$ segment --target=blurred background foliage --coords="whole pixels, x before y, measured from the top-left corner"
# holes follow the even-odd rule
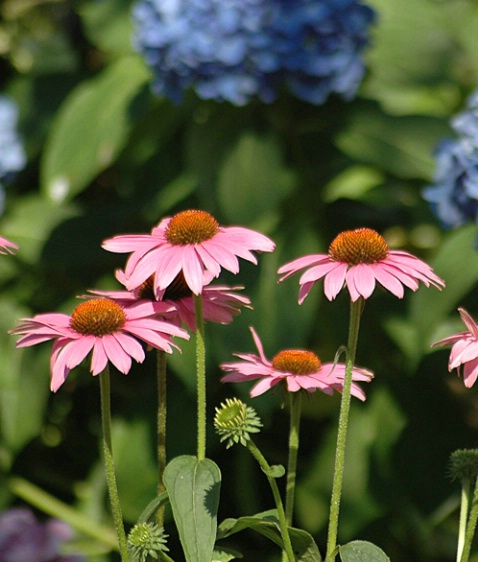
[[[435,146],[450,133],[450,117],[462,109],[468,95],[478,87],[478,2],[470,0],[368,0],[378,15],[366,57],[367,73],[356,99],[347,103],[333,96],[317,107],[283,94],[271,105],[254,102],[241,107],[201,100],[190,92],[179,106],[151,94],[149,70],[132,48],[131,0],[4,0],[0,5],[0,89],[19,105],[19,126],[29,163],[8,186],[0,233],[20,245],[17,255],[0,259],[0,509],[28,501],[35,503],[40,488],[71,506],[91,527],[111,526],[98,450],[99,388],[86,367],[76,369],[56,395],[49,393],[49,346],[16,351],[14,338],[6,333],[22,317],[49,311],[71,311],[85,289],[115,287],[114,268],[123,266],[124,257],[102,251],[100,242],[113,234],[149,231],[162,217],[187,208],[207,209],[224,225],[239,224],[259,230],[276,240],[277,251],[260,257],[259,268],[243,262],[240,275],[221,278],[231,284],[244,284],[255,310],[246,310],[229,326],[208,325],[209,420],[221,399],[236,394],[247,400],[247,388],[220,385],[218,363],[230,360],[232,352],[254,351],[248,325],[257,328],[269,358],[285,347],[307,347],[329,362],[347,338],[348,303],[344,292],[332,304],[324,299],[318,286],[299,308],[297,278],[277,286],[277,267],[303,254],[323,252],[338,231],[369,225],[384,234],[391,246],[407,249],[431,263],[448,284],[444,292],[424,288],[400,301],[380,290],[366,303],[356,362],[376,372],[365,404],[353,404],[339,541],[359,538],[374,541],[396,562],[448,562],[454,559],[459,489],[447,476],[447,460],[454,449],[477,446],[478,406],[476,389],[466,390],[456,375],[447,373],[447,352],[430,352],[430,342],[461,329],[456,309],[459,304],[477,315],[478,259],[474,224],[444,232],[421,195],[433,178]],[[151,353],[145,364],[113,379],[114,438],[119,484],[127,525],[133,523],[155,493],[154,426],[154,357]],[[296,523],[313,534],[324,548],[339,399],[314,395],[304,403]],[[252,514],[272,507],[262,473],[239,446],[225,452],[211,431],[207,455],[220,463],[224,479],[219,518]],[[169,359],[169,456],[195,453],[194,342]],[[265,423],[257,442],[271,463],[286,463],[288,419],[281,395],[268,394],[252,401]],[[228,545],[243,551],[245,559],[279,560],[273,549],[253,535],[235,536]],[[91,562],[115,560],[108,542],[91,538],[79,524],[78,545]]]

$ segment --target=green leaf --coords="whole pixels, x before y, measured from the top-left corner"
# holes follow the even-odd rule
[[[117,55],[131,54],[132,50],[132,35],[131,4],[130,0],[103,0],[100,2],[83,1],[78,8],[78,12],[82,19],[85,32],[89,40],[103,51]]]
[[[192,456],[180,456],[173,459],[167,466],[164,473],[164,481],[171,503],[174,518],[179,534],[185,557],[187,562],[211,562],[216,537],[217,519],[221,477],[220,470],[214,462],[208,459],[199,460]]]
[[[234,559],[242,559],[243,557],[241,553],[233,549],[222,547],[218,547],[216,546],[214,550],[213,555],[212,562],[228,562]]]
[[[150,447],[151,438],[150,425],[146,420],[141,419],[124,421],[124,419],[114,417],[113,422],[112,435],[115,460],[116,475],[119,493],[122,500],[122,506],[124,519],[129,522],[136,522],[145,505],[156,493],[158,475],[155,459]],[[136,477],[141,473],[141,478]]]
[[[336,141],[340,149],[352,158],[364,163],[374,165],[401,178],[419,178],[429,180],[433,173],[435,166],[433,152],[438,141],[442,138],[449,135],[449,128],[445,121],[434,117],[426,116],[406,116],[400,117],[387,115],[376,106],[372,104],[362,104],[354,115],[348,128],[340,133]]]
[[[243,530],[250,529],[255,531],[268,538],[283,549],[283,543],[279,524],[275,509],[252,516],[243,517],[236,519],[230,518],[223,521],[218,528],[218,539],[225,538]],[[322,559],[318,548],[314,540],[310,534],[300,529],[293,528],[289,528],[289,533],[297,562],[321,562]]]
[[[86,188],[98,173],[110,166],[125,143],[132,121],[131,104],[149,78],[148,71],[139,57],[132,56],[122,58],[113,64],[97,77],[77,87],[68,97],[60,109],[50,135],[41,165],[41,181],[42,189],[54,202],[72,198]]]
[[[164,492],[152,500],[141,514],[137,522],[138,523],[146,523],[150,522],[153,518],[156,512],[161,506],[169,502],[168,493]]]
[[[264,470],[264,473],[268,476],[272,478],[281,478],[285,473],[285,468],[281,465],[274,465],[269,467],[269,470]]]
[[[457,308],[461,301],[478,282],[478,262],[476,255],[475,243],[477,232],[475,225],[468,225],[449,233],[439,248],[438,252],[430,264],[438,275],[446,281],[446,288],[439,293],[434,287],[427,288],[422,286],[417,292],[409,296],[410,305],[409,316],[405,319],[389,318],[385,325],[388,333],[406,355],[412,366],[417,365],[423,356],[431,351],[431,344],[447,334],[442,333],[442,325],[447,319],[451,310]]]
[[[469,225],[450,233],[440,247],[438,253],[430,263],[437,274],[445,280],[447,286],[439,294],[435,288],[427,289],[423,287],[411,297],[411,320],[417,330],[418,342],[421,342],[423,352],[428,349],[433,340],[433,335],[437,327],[447,316],[452,309],[457,307],[460,302],[478,281],[478,263],[476,251],[476,245],[477,230],[475,225]]]
[[[43,350],[20,349],[15,348],[17,338],[6,332],[18,323],[19,318],[28,316],[28,312],[5,295],[0,301],[0,352],[1,356],[0,371],[0,468],[6,469],[14,458],[14,453],[18,453],[33,437],[37,436],[42,432],[45,412],[49,395],[49,385],[48,366],[50,351],[47,346]]]
[[[278,207],[279,203],[289,192],[293,185],[293,176],[284,166],[278,140],[274,137],[257,135],[249,131],[242,134],[225,158],[219,172],[218,185],[218,196],[221,208],[229,222],[243,224],[249,224],[257,219],[266,216]]]
[[[353,541],[342,546],[339,546],[339,551],[342,562],[390,562],[389,558],[380,548],[373,544],[366,541]]]

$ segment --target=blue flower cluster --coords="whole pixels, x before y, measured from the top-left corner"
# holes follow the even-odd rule
[[[432,209],[445,227],[455,227],[468,222],[478,222],[478,92],[475,92],[468,101],[467,109],[452,120],[451,124],[457,135],[457,139],[446,139],[439,144],[436,154],[436,168],[433,185],[424,190],[424,198],[431,203]]]
[[[266,103],[274,101],[282,88],[287,89],[300,99],[313,104],[322,104],[331,93],[336,93],[347,99],[353,99],[364,73],[364,65],[360,54],[369,41],[368,28],[375,18],[375,11],[355,0],[138,0],[132,9],[135,31],[134,40],[136,49],[141,52],[154,75],[153,90],[159,95],[163,95],[176,102],[180,101],[185,90],[192,87],[200,98],[231,102],[235,105],[246,105],[254,96]]]
[[[32,512],[25,508],[14,508],[0,514],[0,561],[8,562],[83,562],[85,557],[76,555],[59,555],[63,543],[72,539],[73,535],[71,528],[65,523],[59,520],[51,519],[44,523],[39,523]]]
[[[25,166],[26,158],[22,143],[19,137],[16,129],[18,117],[18,110],[16,104],[9,98],[0,94],[0,211],[3,206],[3,183],[11,179],[15,172],[20,171]]]

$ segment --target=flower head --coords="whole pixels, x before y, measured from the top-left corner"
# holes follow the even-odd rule
[[[468,101],[466,110],[455,117],[451,123],[452,127],[456,134],[456,138],[442,140],[436,149],[436,168],[432,185],[428,186],[424,191],[424,198],[431,203],[432,210],[442,222],[445,227],[456,227],[468,222],[477,222],[478,216],[478,92],[475,92]]]
[[[267,103],[273,102],[284,86],[298,98],[314,104],[321,104],[333,91],[348,99],[354,97],[364,73],[362,50],[368,43],[368,29],[374,18],[373,10],[355,0],[224,0],[138,0],[133,6],[133,17],[135,29],[134,43],[154,73],[153,91],[179,103],[185,90],[192,87],[200,98],[231,102],[236,105],[244,105],[255,97]]]
[[[128,290],[137,289],[154,274],[154,289],[156,297],[161,300],[165,290],[172,284],[181,272],[184,277],[185,283],[194,294],[200,295],[205,284],[205,271],[213,277],[218,277],[223,268],[235,274],[239,272],[238,256],[257,265],[257,260],[252,251],[272,252],[276,245],[264,235],[243,227],[222,227],[208,212],[197,210],[187,210],[179,213],[170,218],[163,219],[152,231],[150,235],[121,235],[105,241],[102,246],[111,252],[131,253],[125,268],[125,282]]]
[[[154,276],[150,276],[142,285],[133,291],[92,291],[93,294],[111,298],[125,307],[129,306],[143,300],[157,303],[158,313],[170,322],[184,323],[191,332],[196,332],[195,304],[192,291],[185,282],[184,276],[181,272],[162,294],[162,300],[158,301],[154,291]],[[203,304],[203,316],[206,321],[223,324],[228,324],[232,322],[234,316],[240,313],[240,307],[252,308],[249,297],[236,293],[244,288],[240,286],[231,287],[216,285],[218,286],[205,285],[202,292]],[[123,285],[127,284],[126,276],[122,270],[117,270],[116,277]],[[212,276],[205,272],[205,283],[210,281]]]
[[[13,329],[10,333],[23,335],[17,343],[17,347],[26,347],[54,339],[51,360],[51,388],[55,393],[63,383],[71,370],[78,365],[92,352],[91,369],[92,374],[96,375],[103,371],[110,360],[120,372],[126,374],[130,371],[133,359],[141,364],[146,356],[140,341],[172,354],[172,347],[177,347],[172,341],[171,335],[189,339],[187,332],[172,324],[157,318],[157,313],[153,303],[144,302],[125,308],[113,300],[105,298],[96,298],[81,303],[74,310],[71,316],[61,313],[40,314],[30,319],[23,319],[23,323]]]
[[[460,307],[458,310],[467,330],[440,340],[434,343],[431,347],[452,345],[448,365],[449,372],[457,368],[459,375],[462,367],[464,383],[467,388],[472,387],[476,381],[478,376],[478,325],[467,311]]]
[[[346,283],[352,302],[362,297],[368,299],[374,291],[377,282],[400,299],[404,296],[404,285],[416,292],[420,281],[428,287],[432,285],[440,289],[446,284],[436,275],[431,267],[408,252],[396,250],[390,250],[384,238],[374,230],[367,228],[359,228],[354,230],[341,232],[331,243],[327,254],[310,255],[295,260],[283,266],[278,270],[278,274],[284,274],[279,281],[283,280],[305,268],[310,267],[300,278],[299,304],[303,302],[314,284],[324,277],[324,291],[327,298],[333,300]]]
[[[82,562],[85,557],[78,555],[72,555],[60,554],[64,544],[74,538],[72,530],[67,524],[60,520],[50,519],[43,523],[38,522],[32,512],[25,508],[13,508],[0,514],[0,550],[2,562]]]
[[[310,351],[293,349],[281,351],[270,361],[264,354],[262,343],[254,329],[250,328],[259,355],[251,354],[235,354],[242,361],[222,364],[221,368],[228,373],[220,381],[225,382],[239,382],[259,380],[250,392],[251,397],[255,397],[263,393],[280,383],[284,383],[288,392],[296,392],[302,389],[311,392],[319,390],[331,396],[335,390],[341,393],[345,374],[345,364],[339,363],[330,363],[322,364],[318,357]],[[361,400],[365,400],[365,395],[361,388],[355,383],[358,381],[369,382],[373,376],[372,372],[362,368],[354,368],[351,393]]]

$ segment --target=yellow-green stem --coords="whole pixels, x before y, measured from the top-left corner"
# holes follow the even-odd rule
[[[299,446],[299,434],[302,399],[302,391],[290,393],[290,421],[289,444],[289,451],[287,476],[285,510],[287,525],[292,526],[294,504],[298,454]]]
[[[199,461],[205,459],[206,449],[206,365],[205,334],[203,314],[203,306],[202,295],[194,295],[195,306],[196,328],[196,362],[197,384],[197,457]]]
[[[266,475],[273,495],[278,515],[280,529],[285,551],[289,562],[295,562],[295,558],[289,534],[285,512],[279,490],[275,479],[269,476],[271,468],[267,461],[262,454],[253,441],[250,438],[247,442],[247,447],[251,453],[258,462],[261,468]]]
[[[356,302],[351,302],[349,331],[347,349],[346,369],[342,394],[339,419],[335,463],[329,520],[326,557],[325,562],[334,562],[336,553],[338,529],[339,513],[345,463],[345,452],[347,432],[351,398],[352,377],[357,345],[361,314],[363,309],[364,303],[363,299],[359,298]]]
[[[157,490],[158,496],[166,490],[163,480],[163,476],[167,461],[166,448],[167,400],[167,390],[166,353],[158,348],[157,353],[157,387],[158,399],[157,422],[157,450],[158,472],[158,481]],[[156,513],[156,520],[158,527],[162,527],[164,523],[164,514],[165,506],[161,504]]]
[[[111,428],[110,380],[109,368],[108,364],[104,371],[99,375],[100,381],[101,408],[102,426],[102,439],[106,478],[114,524],[118,540],[119,550],[122,562],[129,562],[129,556],[125,531],[116,480],[112,449]]]
[[[469,515],[468,522],[466,528],[465,538],[463,547],[463,551],[461,557],[460,562],[469,562],[471,548],[475,532],[478,518],[478,479],[476,479],[475,486],[471,508]]]

